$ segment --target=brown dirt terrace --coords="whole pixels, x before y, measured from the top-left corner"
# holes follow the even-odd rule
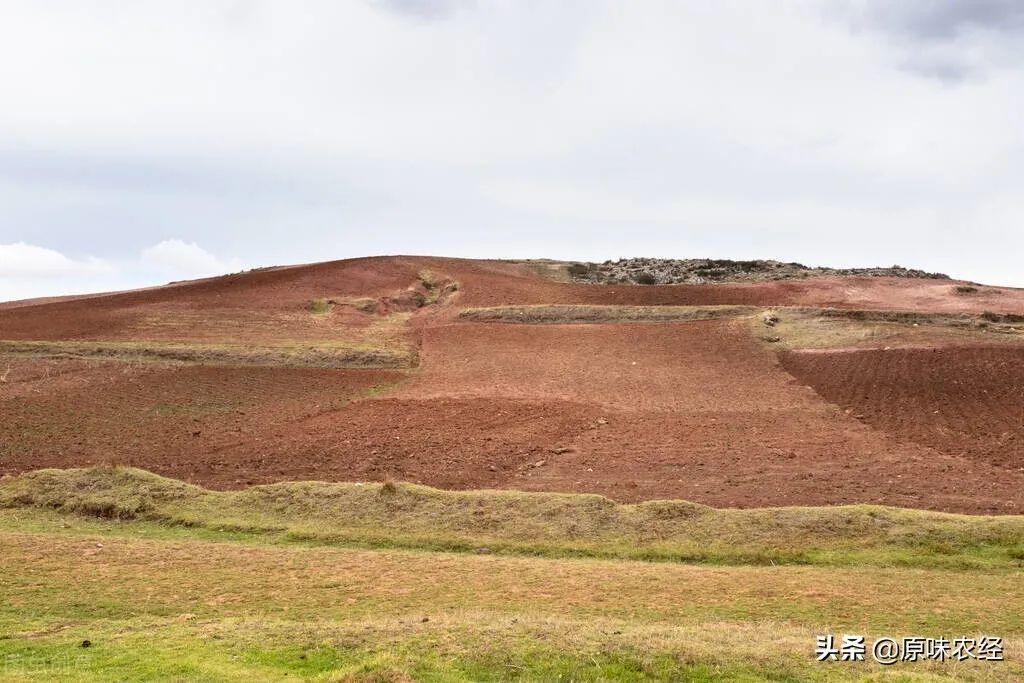
[[[133,292],[0,305],[0,472],[121,462],[212,487],[229,488],[281,480],[406,480],[444,487],[598,492],[623,501],[670,497],[735,507],[866,502],[965,512],[1022,513],[1024,504],[1024,326],[1013,321],[1024,312],[1024,290],[977,286],[962,292],[957,281],[876,277],[832,277],[736,284],[678,285],[579,284],[542,276],[553,265],[414,257],[382,257],[269,269]],[[818,308],[952,314],[1009,313],[998,326],[947,327],[926,316],[814,316]],[[150,352],[166,344],[201,347],[206,355],[161,357]],[[386,368],[320,361],[352,357],[405,359]],[[545,306],[542,318],[530,317],[531,306]]]

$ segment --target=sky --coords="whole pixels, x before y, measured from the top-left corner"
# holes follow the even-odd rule
[[[0,0],[0,300],[136,287],[263,266],[382,254],[597,260],[631,257],[771,259],[844,267],[901,264],[992,284],[1024,286],[1024,7],[1020,0],[797,0],[793,1],[519,0],[205,0],[201,2]]]

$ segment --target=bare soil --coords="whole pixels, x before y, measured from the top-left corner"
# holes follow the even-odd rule
[[[1024,313],[1024,291],[988,288],[964,297],[948,281],[878,278],[832,278],[731,285],[656,286],[571,284],[545,279],[524,264],[394,256],[274,269],[147,290],[0,308],[0,339],[78,340],[324,346],[359,343],[367,349],[416,346],[421,364],[416,370],[292,368],[8,356],[0,359],[0,472],[121,462],[220,489],[301,478],[340,481],[398,479],[445,487],[599,492],[621,501],[676,497],[722,507],[869,502],[960,512],[1021,513],[1024,506],[1024,351],[1019,345],[981,346],[969,335],[932,339],[933,349],[786,351],[760,340],[747,319],[537,325],[468,321],[458,317],[468,307],[547,304],[598,305],[797,305],[945,313],[993,311]],[[445,298],[425,296],[422,307],[408,313],[343,303],[350,300],[397,301],[422,284],[425,269],[459,285]],[[338,301],[322,314],[310,313],[308,303],[320,298]]]
[[[954,348],[913,348],[854,350],[842,352],[815,351],[790,352],[782,356],[783,366],[800,380],[812,386],[826,400],[842,407],[855,419],[893,436],[902,442],[921,444],[942,453],[1019,472],[1024,468],[1024,348]]]
[[[548,304],[644,305],[785,305],[930,312],[986,312],[1024,314],[1024,289],[983,287],[967,297],[956,292],[957,281],[875,277],[829,277],[765,282],[704,285],[595,285],[560,282],[540,277],[532,267],[521,263],[421,257],[376,257],[267,269],[135,291],[16,303],[0,309],[0,340],[151,340],[237,343],[241,339],[264,344],[359,337],[361,329],[378,324],[375,316],[344,305],[334,306],[328,315],[310,314],[308,304],[316,299],[387,299],[416,287],[424,270],[460,284],[450,303],[460,307]]]

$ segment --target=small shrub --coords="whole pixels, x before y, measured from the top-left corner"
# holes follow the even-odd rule
[[[635,276],[635,280],[637,284],[646,285],[654,285],[658,283],[657,277],[650,273],[645,271],[646,272],[642,272]]]
[[[1024,322],[1024,315],[1006,313],[1002,314],[989,311],[985,311],[979,316],[984,320],[995,323],[1017,323]]]
[[[418,275],[418,280],[427,291],[433,290],[437,283],[437,278],[434,273],[427,271],[421,271]]]
[[[364,313],[375,313],[377,310],[380,302],[376,299],[365,297],[355,299],[349,302],[352,307]]]
[[[136,519],[142,513],[146,512],[150,506],[134,497],[129,497],[123,500],[102,498],[87,498],[66,503],[56,507],[75,512],[79,514],[103,519],[124,520]]]
[[[306,307],[308,311],[314,314],[324,314],[330,312],[332,305],[328,299],[314,299],[307,303]]]
[[[955,287],[955,291],[960,294],[968,294],[977,292],[978,288],[974,286],[970,285],[966,285],[962,284]]]

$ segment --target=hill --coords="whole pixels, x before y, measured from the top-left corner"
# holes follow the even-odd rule
[[[576,263],[385,257],[266,269],[142,290],[0,304],[0,677],[12,680],[338,680],[342,681],[621,680],[1020,680],[1024,672],[1024,592],[1024,291],[886,270],[850,274],[786,267],[669,263],[683,274],[704,268],[700,283],[649,285],[581,273]],[[952,657],[877,663],[871,645],[885,638],[977,639],[998,638],[1005,661]],[[818,662],[814,645],[826,634],[865,636],[865,661]]]
[[[504,488],[599,493],[620,501],[679,498],[716,506],[813,505],[868,502],[959,512],[1015,513],[1024,505],[1024,421],[1020,420],[1024,382],[1024,291],[927,277],[829,276],[736,283],[649,285],[573,283],[569,263],[481,261],[425,257],[379,257],[266,269],[136,291],[20,304],[0,310],[0,403],[0,473],[15,474],[40,467],[126,464],[219,489],[298,479],[340,481],[397,479],[447,488]]]

